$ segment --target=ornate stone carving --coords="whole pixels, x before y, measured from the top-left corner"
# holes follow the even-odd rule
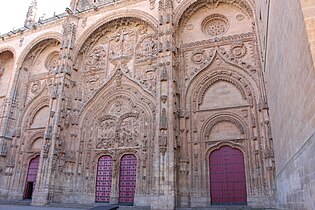
[[[49,73],[57,72],[56,71],[59,64],[60,58],[60,53],[56,51],[52,53],[47,57],[47,58],[45,62],[45,67],[48,69]]]
[[[138,63],[141,62],[145,61],[149,59],[156,59],[156,57],[158,52],[157,41],[157,37],[154,35],[146,35],[148,36],[143,36],[140,40],[138,44],[136,52],[137,52],[137,58],[136,58]]]
[[[99,118],[98,130],[97,141],[97,148],[102,149],[112,148],[117,147],[119,148],[124,147],[138,147],[142,143],[140,133],[143,132],[143,126],[145,126],[145,120],[144,116],[140,114],[141,111],[135,106],[131,104],[129,100],[125,98],[120,98],[111,102],[107,114]]]
[[[234,43],[231,47],[231,54],[236,58],[240,58],[244,57],[245,53],[246,55],[247,50],[244,44],[242,43]]]
[[[205,61],[206,57],[205,50],[198,49],[194,49],[192,53],[191,61],[196,64],[201,64]]]
[[[41,84],[40,81],[36,81],[32,83],[31,86],[30,90],[31,92],[32,93],[36,95],[38,94],[41,88]]]
[[[153,10],[155,7],[155,0],[149,0],[150,5],[150,9]]]
[[[202,31],[207,35],[211,36],[212,37],[218,36],[223,34],[228,30],[229,24],[228,20],[225,16],[218,14],[213,14],[209,16],[202,21],[201,26]]]
[[[106,58],[107,54],[105,46],[98,46],[94,48],[93,48],[88,54],[86,58],[85,71],[95,71],[104,70],[106,66]]]
[[[117,61],[122,61],[126,63],[132,59],[134,52],[135,42],[136,38],[136,34],[133,30],[128,27],[120,27],[115,34],[111,37],[110,46],[110,51],[109,55],[110,57],[110,61],[113,63],[117,63]]]

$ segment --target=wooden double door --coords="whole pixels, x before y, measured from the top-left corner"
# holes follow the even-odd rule
[[[136,169],[137,161],[136,156],[131,154],[127,154],[122,157],[120,161],[119,185],[119,203],[133,203],[135,194],[136,184]],[[109,202],[112,188],[112,180],[113,176],[112,171],[112,156],[103,156],[99,158],[98,165],[96,183],[96,202]]]

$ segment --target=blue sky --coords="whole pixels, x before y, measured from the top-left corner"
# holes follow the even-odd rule
[[[16,29],[23,26],[27,11],[30,4],[32,0],[8,0],[1,3],[0,12],[0,34],[4,34],[4,33],[8,32],[14,28]],[[59,14],[64,12],[66,7],[70,6],[70,0],[37,0],[38,4],[37,19],[45,13],[46,18],[52,17],[54,13]]]

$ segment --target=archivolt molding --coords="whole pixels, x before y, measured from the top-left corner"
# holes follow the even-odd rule
[[[143,105],[147,106],[146,110],[147,110],[151,113],[155,113],[155,106],[154,99],[151,95],[147,93],[135,82],[128,77],[125,76],[121,71],[122,70],[117,69],[114,75],[100,88],[98,90],[90,100],[84,105],[79,114],[80,118],[80,124],[84,119],[86,114],[89,113],[89,110],[93,110],[93,113],[96,113],[102,110],[104,108],[98,104],[100,103],[105,104],[109,103],[110,98],[116,95],[125,95],[134,101]],[[120,83],[124,80],[123,84]],[[112,90],[115,89],[115,91]]]
[[[48,96],[43,96],[33,100],[33,102],[28,104],[29,105],[25,107],[25,112],[22,119],[23,126],[24,130],[25,128],[29,128],[37,112],[44,107],[49,107],[50,99]]]
[[[207,5],[212,4],[216,6],[217,6],[221,3],[224,3],[229,4],[236,7],[240,9],[251,18],[253,19],[254,17],[254,10],[252,5],[245,0],[186,0],[182,3],[175,9],[174,14],[175,14],[174,21],[175,26],[178,27],[181,19],[184,19],[181,25],[185,25],[189,18],[200,8]]]
[[[15,61],[16,57],[16,51],[13,47],[9,46],[4,46],[6,47],[1,47],[0,50],[0,54],[5,52],[8,51],[12,53]]]
[[[247,137],[244,138],[248,138],[249,136],[249,130],[246,121],[236,114],[232,113],[219,113],[215,115],[210,117],[204,124],[201,129],[201,139],[208,139],[211,131],[213,127],[217,124],[221,122],[229,122],[233,124],[240,130],[241,134],[243,134]]]
[[[207,81],[208,82],[204,85],[200,87],[201,88],[200,91],[196,92],[194,96],[194,101],[197,101],[199,106],[200,105],[201,105],[203,101],[205,95],[208,89],[215,83],[219,81],[224,81],[228,82],[232,84],[241,92],[243,99],[247,100],[248,98],[247,99],[248,94],[249,96],[251,95],[250,91],[245,92],[246,88],[245,91],[240,83],[236,80],[232,78],[230,78],[226,76],[220,75],[221,76],[216,76]],[[200,89],[198,88],[197,88],[198,91]]]
[[[252,105],[254,101],[259,94],[259,90],[257,84],[253,78],[246,70],[239,66],[226,60],[217,50],[212,57],[211,55],[211,60],[206,64],[204,66],[197,74],[193,76],[189,84],[186,89],[186,100],[189,100],[191,95],[194,102],[197,102],[199,106],[202,101],[206,91],[216,82],[221,81],[225,81],[230,83],[234,85],[241,93],[243,98],[245,99]],[[226,63],[224,66],[223,62],[220,66],[214,64],[214,61],[218,58]],[[189,101],[185,102],[189,104]]]
[[[25,48],[19,56],[19,57],[17,60],[17,66],[20,67],[21,67],[26,57],[31,50],[38,44],[43,41],[51,39],[56,40],[60,43],[61,43],[62,39],[62,34],[57,32],[49,32],[51,33],[46,33],[42,35],[41,35],[30,42]]]
[[[244,157],[244,162],[247,167],[248,163],[247,165],[246,155],[244,154],[247,154],[246,149],[243,145],[233,142],[227,141],[229,142],[218,142],[217,144],[211,145],[211,147],[207,149],[206,154],[205,160],[209,160],[209,157],[211,153],[219,149],[224,146],[228,146],[232,148],[240,150],[243,153]]]
[[[26,139],[27,145],[27,151],[30,151],[33,144],[38,138],[44,138],[45,129],[40,129],[38,130],[31,134],[33,135],[29,136],[27,140]]]
[[[104,25],[105,25],[111,22],[119,19],[130,18],[134,18],[138,19],[147,23],[157,32],[157,28],[158,24],[157,20],[154,17],[147,13],[139,10],[131,9],[125,9],[120,11],[109,14],[104,17],[102,17],[100,21],[91,26],[87,29],[85,31],[78,39],[75,45],[76,47],[74,50],[74,56],[75,54],[74,60],[76,60],[82,47],[84,44],[91,36],[95,31]]]

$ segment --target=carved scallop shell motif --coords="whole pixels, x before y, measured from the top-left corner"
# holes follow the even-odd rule
[[[223,34],[227,31],[229,27],[229,23],[228,19],[224,16],[219,14],[212,14],[204,19],[201,24],[201,26],[202,32],[209,36],[213,37],[218,36]]]

